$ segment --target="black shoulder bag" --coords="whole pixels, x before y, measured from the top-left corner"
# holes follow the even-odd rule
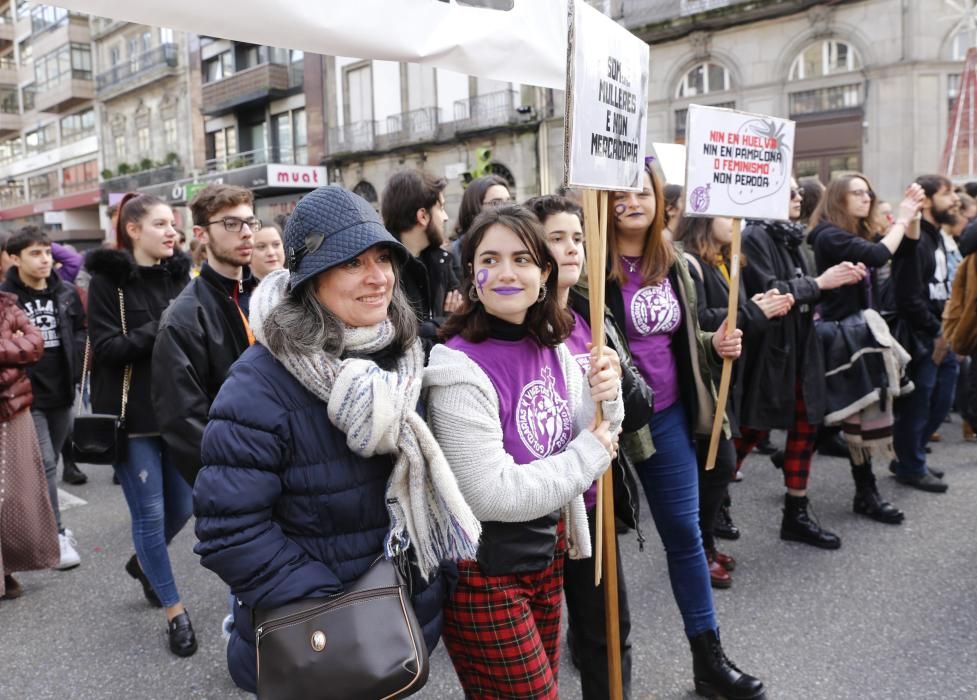
[[[275,608],[255,610],[253,614],[257,652],[257,694],[259,699],[294,700],[313,698],[320,700],[391,700],[412,695],[425,685],[429,671],[427,648],[410,600],[407,585],[396,562],[380,556],[360,579],[347,587],[344,593],[329,598],[305,599]],[[406,557],[397,557],[406,567]]]
[[[81,415],[83,401],[79,401],[77,414],[74,421],[72,437],[73,458],[76,462],[92,464],[116,464],[124,461],[127,455],[127,433],[125,425],[128,397],[132,373],[132,365],[126,365],[123,374],[122,399],[119,416],[108,414]],[[87,337],[83,365],[81,394],[84,398],[86,386],[91,387],[92,358],[91,339]],[[122,333],[127,336],[127,329],[123,291],[119,287],[118,292]]]

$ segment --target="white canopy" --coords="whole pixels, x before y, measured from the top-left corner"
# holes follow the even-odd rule
[[[57,4],[70,10],[154,26],[166,27],[204,35],[328,55],[422,63],[474,76],[561,89],[565,88],[567,32],[567,0],[288,0],[282,3],[265,0],[128,0],[57,0]]]

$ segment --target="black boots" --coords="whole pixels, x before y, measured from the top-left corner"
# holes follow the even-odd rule
[[[808,511],[808,500],[806,496],[792,496],[788,493],[785,497],[785,504],[781,529],[781,539],[791,541],[800,542],[825,549],[839,549],[842,542],[838,536],[825,530],[813,519]]]
[[[721,505],[714,524],[713,535],[719,538],[729,540],[736,540],[740,538],[741,533],[732,520],[730,510],[731,503],[728,499]]]
[[[763,684],[759,679],[741,672],[727,657],[722,648],[718,631],[710,630],[691,639],[690,644],[692,650],[695,688],[698,695],[709,698],[724,698],[728,700],[752,700],[766,698]]]
[[[197,649],[197,643],[194,631],[187,613],[183,612],[169,621],[168,625],[169,647],[172,653],[180,657],[189,657],[195,653]]]
[[[852,465],[852,473],[855,483],[856,490],[853,503],[853,513],[865,515],[879,522],[890,524],[901,524],[905,518],[903,512],[882,499],[878,491],[872,468],[871,461],[861,465]]]

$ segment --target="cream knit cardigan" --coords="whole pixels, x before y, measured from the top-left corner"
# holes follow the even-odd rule
[[[557,509],[563,509],[570,557],[578,559],[591,557],[591,545],[585,508],[582,494],[611,463],[607,451],[587,428],[593,419],[594,407],[583,373],[564,344],[557,347],[573,420],[572,439],[562,453],[518,465],[504,449],[498,395],[486,373],[464,353],[439,344],[433,348],[424,376],[428,422],[454,473],[461,492],[479,521],[524,522],[546,515]],[[616,400],[602,403],[605,419],[610,421],[612,432],[619,431],[624,412],[619,390]]]

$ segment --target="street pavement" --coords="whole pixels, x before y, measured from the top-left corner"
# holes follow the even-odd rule
[[[882,492],[908,513],[905,525],[895,527],[875,523],[851,513],[852,486],[846,459],[816,457],[810,495],[820,522],[842,535],[843,547],[834,553],[778,540],[782,479],[766,457],[752,456],[744,467],[745,480],[732,486],[734,518],[744,534],[738,542],[722,544],[738,560],[733,589],[715,593],[725,649],[738,666],[765,679],[769,699],[976,699],[977,684],[977,446],[961,442],[959,418],[943,426],[944,442],[934,446],[931,464],[947,470],[948,494],[925,494],[897,485],[884,468],[876,467]],[[200,649],[192,659],[178,659],[167,651],[162,612],[146,605],[139,585],[122,568],[132,552],[128,515],[120,489],[112,485],[109,467],[88,466],[89,484],[62,489],[73,497],[63,520],[76,534],[84,563],[72,572],[29,572],[18,576],[27,591],[20,600],[0,602],[0,700],[116,698],[157,699],[250,697],[234,688],[226,672],[220,624],[227,605],[226,588],[192,555],[193,531],[188,526],[170,546],[175,575],[198,634]],[[631,602],[634,652],[633,698],[694,698],[690,656],[670,590],[662,547],[644,507],[645,552],[639,552],[633,533],[620,538]],[[431,679],[418,697],[431,700],[463,698],[443,647],[432,656]],[[559,697],[580,699],[579,679],[564,649]]]

